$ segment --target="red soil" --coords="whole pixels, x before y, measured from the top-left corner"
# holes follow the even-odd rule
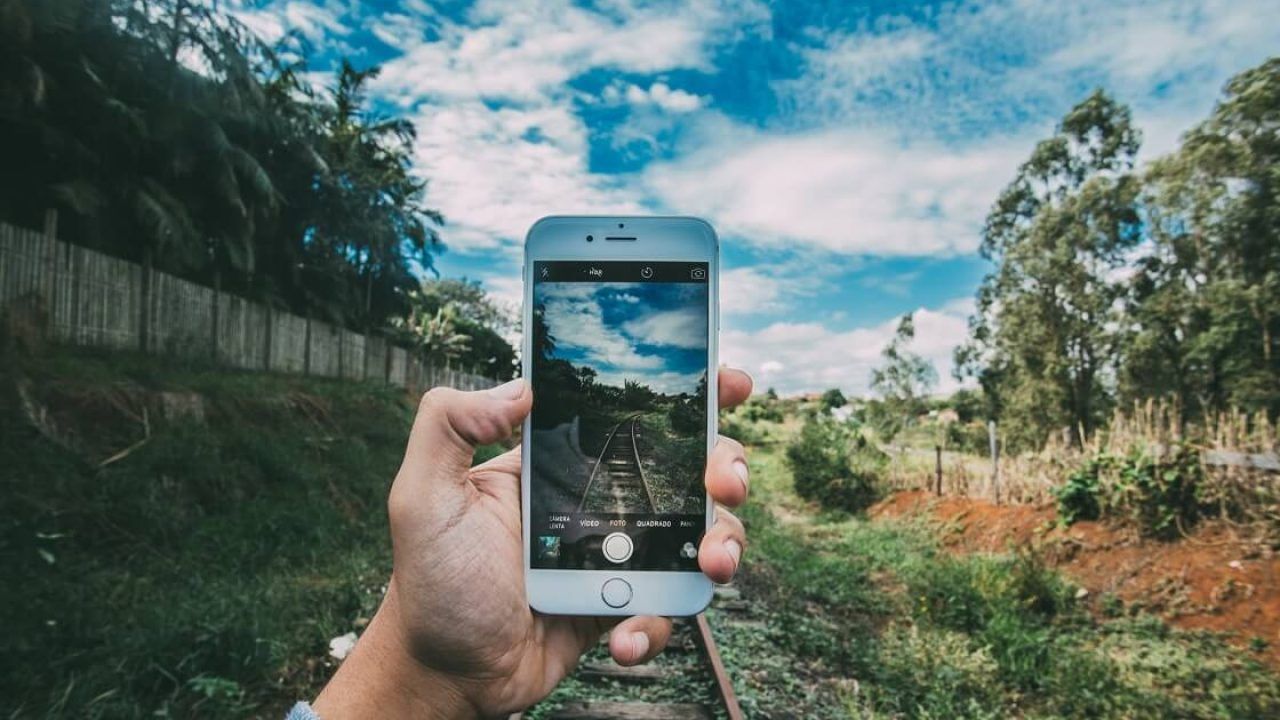
[[[959,497],[938,498],[925,490],[898,493],[870,509],[872,518],[928,513],[947,528],[943,542],[957,552],[1003,552],[1015,547],[1039,547],[1048,562],[1089,593],[1086,600],[1096,612],[1101,609],[1100,596],[1111,592],[1128,606],[1159,614],[1175,627],[1225,632],[1229,641],[1244,648],[1255,636],[1268,642],[1266,650],[1258,655],[1271,666],[1280,669],[1280,559],[1266,547],[1240,542],[1221,527],[1204,527],[1189,537],[1172,543],[1139,538],[1134,531],[1101,523],[1081,521],[1068,528],[1057,528],[1053,506],[996,506],[989,502]]]

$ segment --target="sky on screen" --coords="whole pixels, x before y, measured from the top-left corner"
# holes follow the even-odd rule
[[[554,339],[556,357],[596,371],[598,383],[621,388],[627,380],[638,382],[662,394],[695,393],[706,366],[707,307],[707,284],[639,283],[544,283],[537,286],[537,301],[543,305],[548,334]]]
[[[546,213],[689,213],[712,221],[722,238],[722,359],[751,371],[759,385],[793,393],[835,387],[861,394],[900,315],[916,312],[916,350],[936,364],[943,392],[953,388],[950,352],[964,338],[974,290],[989,267],[977,254],[983,216],[1037,139],[1050,133],[1056,120],[1094,88],[1102,86],[1133,107],[1148,160],[1174,148],[1181,133],[1208,114],[1225,80],[1280,49],[1278,0],[993,0],[981,3],[681,1],[673,2],[492,0],[473,3],[351,0],[240,0],[234,14],[268,41],[292,31],[309,46],[310,80],[325,85],[344,54],[358,66],[384,66],[371,91],[378,106],[415,121],[417,167],[430,180],[428,200],[446,216],[441,273],[480,279],[499,298],[518,304],[521,239],[531,223]]]

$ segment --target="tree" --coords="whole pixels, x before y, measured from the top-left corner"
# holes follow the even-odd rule
[[[418,300],[429,312],[448,306],[455,307],[455,323],[458,331],[469,337],[468,348],[456,357],[458,365],[497,379],[505,379],[515,376],[517,358],[515,350],[504,336],[512,331],[516,323],[510,310],[497,304],[485,291],[479,282],[462,278],[458,279],[427,279],[422,282]]]
[[[925,400],[937,380],[936,371],[930,362],[907,349],[915,336],[913,315],[909,313],[901,318],[893,338],[881,353],[884,364],[872,372],[871,387],[882,397],[884,417],[880,425],[891,436],[908,424],[925,409]]]
[[[432,308],[423,303],[421,293],[415,292],[409,294],[411,308],[406,318],[393,318],[393,325],[401,331],[401,337],[410,342],[420,350],[425,359],[434,364],[449,366],[468,350],[470,337],[459,329],[456,306],[449,304]]]
[[[0,219],[37,227],[46,208],[60,209],[59,234],[65,239],[311,316],[369,331],[406,310],[405,292],[417,287],[416,269],[430,266],[442,217],[422,204],[425,184],[412,165],[413,126],[404,121],[368,111],[363,87],[378,70],[343,64],[330,94],[316,93],[300,78],[303,60],[285,60],[282,46],[268,46],[215,4],[182,0],[6,0],[0,8]]]
[[[847,404],[847,400],[839,388],[832,388],[823,393],[820,400],[820,405],[826,410],[842,407]]]
[[[956,352],[958,376],[976,376],[1008,429],[1010,443],[1022,447],[1039,446],[1053,429],[1068,428],[1074,442],[1080,444],[1103,422],[1113,397],[1108,377],[1117,354],[1119,311],[1125,287],[1113,277],[1140,239],[1139,180],[1132,172],[1141,134],[1132,126],[1129,109],[1099,90],[1071,109],[1051,138],[1040,142],[992,207],[984,226],[981,254],[996,265],[978,289],[976,314],[970,320],[970,338]]]
[[[1128,330],[1120,378],[1125,399],[1163,398],[1178,404],[1186,421],[1231,408],[1280,413],[1280,228],[1280,57],[1233,77],[1211,117],[1186,134],[1178,150],[1154,163],[1147,175],[1146,203],[1150,220],[1150,251],[1139,263],[1130,287]]]

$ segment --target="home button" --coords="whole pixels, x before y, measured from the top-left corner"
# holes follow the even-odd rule
[[[604,583],[601,593],[603,601],[609,606],[613,608],[621,608],[626,606],[632,598],[632,587],[624,580],[620,578],[613,578]]]

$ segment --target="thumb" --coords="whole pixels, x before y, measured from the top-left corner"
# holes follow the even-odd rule
[[[415,474],[436,477],[445,476],[460,480],[470,467],[476,446],[505,440],[530,411],[533,396],[523,379],[516,379],[498,387],[482,391],[466,392],[440,387],[434,388],[423,396],[412,428],[401,471],[410,470]]]

